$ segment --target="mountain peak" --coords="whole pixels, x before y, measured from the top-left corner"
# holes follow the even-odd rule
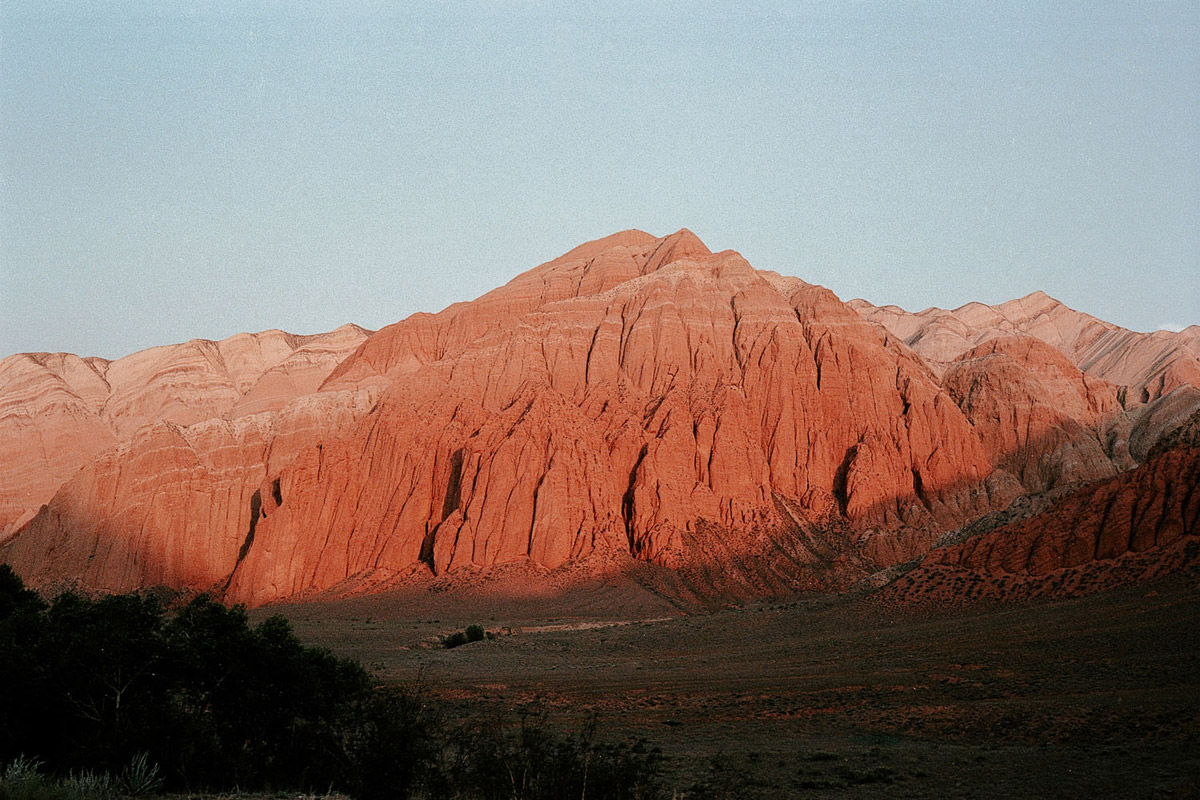
[[[1063,303],[1041,290],[1036,290],[1024,296],[1002,304],[996,308],[1018,307],[1026,311],[1035,311],[1039,312],[1058,307],[1065,307]]]
[[[702,259],[712,255],[711,251],[693,232],[686,228],[680,230],[659,240],[644,268],[645,273],[653,272],[668,264],[685,259]]]
[[[1052,297],[1042,290],[1036,290],[1019,299],[1024,302],[1047,304],[1047,303],[1062,304],[1057,299]]]
[[[649,247],[659,240],[651,234],[637,229],[628,229],[581,244],[552,260],[549,264],[558,264],[591,259],[603,252],[616,247]]]

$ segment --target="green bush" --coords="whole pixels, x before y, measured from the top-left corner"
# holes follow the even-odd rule
[[[463,645],[467,643],[476,642],[484,640],[486,635],[485,629],[481,626],[476,624],[472,624],[463,631],[459,631],[448,635],[443,638],[441,642],[443,647],[447,649],[452,649]]]
[[[125,767],[120,776],[119,783],[125,794],[133,799],[155,794],[162,788],[163,782],[158,765],[149,761],[148,754],[143,752],[135,755],[131,762]]]
[[[162,785],[157,764],[150,762],[145,754],[138,754],[125,768],[119,776],[115,777],[109,773],[84,770],[78,773],[72,772],[63,780],[42,773],[42,762],[21,756],[8,763],[0,773],[0,800],[127,800],[156,794]]]

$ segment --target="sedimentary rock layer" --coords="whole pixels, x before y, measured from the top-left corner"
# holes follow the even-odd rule
[[[931,308],[913,314],[893,305],[876,307],[864,300],[852,300],[848,304],[867,319],[882,324],[930,363],[939,373],[959,355],[992,338],[1018,335],[1035,337],[1059,351],[1084,372],[1118,386],[1128,387],[1130,402],[1148,402],[1183,385],[1200,386],[1200,326],[1193,325],[1182,332],[1156,331],[1149,334],[1131,331],[1074,310],[1040,291],[996,306],[972,302],[953,310]]]
[[[862,320],[825,289],[753,269],[736,252],[710,253],[690,231],[659,240],[626,233],[533,270],[472,305],[414,318],[381,331],[335,371],[326,388],[387,379],[391,384],[378,407],[354,435],[306,452],[280,476],[286,503],[261,525],[230,586],[231,597],[257,602],[321,590],[364,571],[401,572],[417,561],[435,572],[527,559],[550,568],[599,552],[619,552],[681,569],[705,556],[705,537],[716,537],[731,556],[770,550],[755,532],[774,531],[771,541],[787,540],[783,570],[803,576],[822,548],[804,546],[801,531],[833,518],[845,520],[859,556],[884,565],[924,550],[938,532],[1009,499],[1020,489],[1009,475],[995,477],[981,442],[957,405],[906,347]]]
[[[262,603],[335,591],[366,591],[423,575],[474,575],[505,566],[504,574],[567,568],[613,570],[636,559],[673,570],[672,591],[694,595],[762,596],[806,589],[834,589],[926,553],[939,537],[1026,494],[1126,478],[1200,403],[1179,358],[1129,372],[1111,354],[1150,346],[1129,331],[1100,343],[1102,330],[1045,297],[924,316],[841,302],[827,289],[753,268],[735,251],[713,253],[687,229],[662,239],[631,230],[580,246],[472,302],[407,318],[372,335],[351,326],[314,338],[272,332],[150,350],[113,362],[59,355],[17,356],[0,363],[0,466],[13,478],[0,506],[17,532],[0,551],[35,586],[70,582],[113,591],[155,584],[222,591],[231,600]],[[1165,491],[1161,482],[1135,483],[1129,493]],[[1063,507],[1085,515],[1083,502]]]
[[[115,361],[64,354],[19,354],[0,360],[0,541],[15,532],[73,475],[102,452],[131,437],[144,426],[167,422],[185,426],[211,419],[234,419],[256,412],[278,410],[291,400],[315,391],[331,370],[369,334],[353,324],[325,334],[300,336],[276,330],[237,335],[221,341],[198,340],[141,351]]]
[[[932,550],[916,568],[884,589],[884,597],[914,601],[988,596],[1009,598],[1070,595],[1108,588],[1145,577],[1200,564],[1200,415],[1193,416],[1185,426],[1168,435],[1146,463],[1131,471],[1088,485],[1056,499],[1041,511],[953,545]]]

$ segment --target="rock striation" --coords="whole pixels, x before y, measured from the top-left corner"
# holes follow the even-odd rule
[[[333,433],[369,412],[373,399],[365,392],[305,396],[279,410],[228,419],[214,418],[187,427],[165,421],[140,428],[131,438],[104,452],[74,475],[17,535],[0,547],[0,555],[33,586],[120,592],[161,585],[182,589],[219,589],[242,552],[253,543],[255,523],[281,501],[279,483],[269,480],[316,436]]]
[[[631,557],[683,570],[702,562],[715,548],[726,552],[725,566],[744,562],[739,579],[795,589],[827,576],[842,582],[854,573],[828,568],[828,561],[890,563],[924,550],[940,531],[1011,499],[1019,488],[1011,478],[989,481],[993,468],[970,422],[921,361],[894,338],[868,324],[825,289],[751,268],[736,252],[712,253],[686,229],[662,240],[627,232],[544,265],[474,303],[381,329],[330,376],[325,388],[389,381],[378,408],[351,438],[328,442],[301,455],[280,477],[287,502],[259,526],[253,546],[232,576],[230,597],[255,603],[321,591],[370,570],[385,580],[420,563],[436,574],[527,560],[548,568],[601,554]],[[845,524],[842,548],[817,544],[813,530],[826,531],[831,518]]]
[[[848,304],[865,318],[882,325],[916,351],[939,373],[959,356],[991,338],[1025,336],[1036,338],[1065,355],[1074,365],[1090,375],[1127,389],[1129,402],[1147,403],[1183,385],[1200,387],[1200,326],[1193,325],[1181,332],[1158,331],[1147,333],[1131,331],[1069,308],[1041,291],[995,306],[974,302],[952,310],[930,308],[913,314],[894,305],[876,306],[857,298]]]
[[[991,338],[955,359],[946,369],[942,382],[981,436],[993,463],[1017,477],[1026,491],[1041,492],[1072,482],[1098,480],[1135,465],[1125,446],[1106,453],[1104,431],[1124,418],[1118,387],[1080,371],[1063,354],[1031,336]]]
[[[1102,590],[1171,571],[1200,565],[1200,417],[1199,412],[1162,440],[1145,463],[1133,470],[1077,489],[1041,506],[1040,511],[931,552],[916,567],[885,588],[884,597],[909,601],[956,600],[974,597],[1019,598],[1072,595]]]
[[[314,392],[334,367],[370,333],[351,324],[325,334],[300,336],[275,330],[254,334],[240,334],[218,342],[203,340],[145,350],[114,361],[63,354],[19,354],[0,360],[0,541],[14,533],[76,472],[106,450],[134,436],[143,426],[167,423],[184,426],[212,419],[232,420],[256,412],[277,410],[293,399]]]
[[[107,363],[100,359],[85,359],[69,354],[15,354],[0,361],[0,542],[8,537],[29,520],[66,480],[100,452],[116,444],[117,437],[101,417],[110,389],[103,376]]]
[[[614,574],[641,562],[658,569],[664,591],[679,597],[751,597],[843,588],[879,571],[926,555],[943,534],[1005,509],[1028,492],[1069,492],[1158,470],[1154,446],[1200,407],[1200,392],[1179,369],[1124,372],[1112,352],[1138,352],[1144,340],[1126,337],[1081,357],[1097,329],[1047,297],[944,313],[937,320],[842,301],[821,286],[753,268],[735,251],[713,253],[686,228],[664,238],[630,230],[582,245],[472,302],[413,316],[372,334],[352,326],[311,338],[276,331],[153,349],[114,362],[40,353],[0,361],[0,464],[17,490],[0,497],[11,536],[0,544],[0,556],[35,586],[75,585],[113,591],[157,584],[223,593],[228,600],[254,604],[379,589],[432,576]],[[1060,339],[1048,340],[1047,315]],[[1153,481],[1127,490],[1151,492]]]

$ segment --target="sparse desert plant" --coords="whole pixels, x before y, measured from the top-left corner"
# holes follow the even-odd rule
[[[505,725],[503,718],[470,720],[449,732],[447,758],[442,765],[439,796],[478,798],[482,800],[555,800],[568,797],[623,798],[630,800],[656,800],[664,796],[661,751],[642,740],[618,743],[601,742],[597,735],[597,722],[594,717],[573,735],[556,732],[546,716],[524,710],[518,726]]]
[[[83,800],[68,787],[44,775],[42,771],[43,764],[38,758],[19,755],[0,770],[0,800]]]
[[[121,792],[116,779],[109,772],[98,772],[91,770],[83,770],[78,773],[72,771],[63,784],[82,800],[115,800],[120,797]]]
[[[126,794],[132,797],[142,797],[156,793],[162,787],[163,782],[158,765],[150,761],[147,753],[141,752],[134,756],[130,763],[122,771],[120,777],[120,784]]]
[[[20,754],[6,765],[1,776],[4,782],[12,784],[19,783],[24,783],[41,780],[43,763],[38,759]]]
[[[463,631],[458,631],[443,637],[441,642],[443,647],[447,649],[452,649],[468,643],[481,641],[487,638],[495,638],[488,635],[483,627],[477,624],[471,624]]]
[[[757,777],[761,758],[759,754],[752,752],[740,758],[723,753],[710,758],[708,774],[705,778],[693,785],[692,789],[688,796],[697,800],[734,800],[747,795],[751,790],[765,786]]]
[[[115,779],[109,773],[99,773],[88,770],[76,774],[72,772],[65,780],[42,774],[38,760],[22,757],[7,765],[0,778],[0,800],[123,800],[130,795],[120,790]]]

